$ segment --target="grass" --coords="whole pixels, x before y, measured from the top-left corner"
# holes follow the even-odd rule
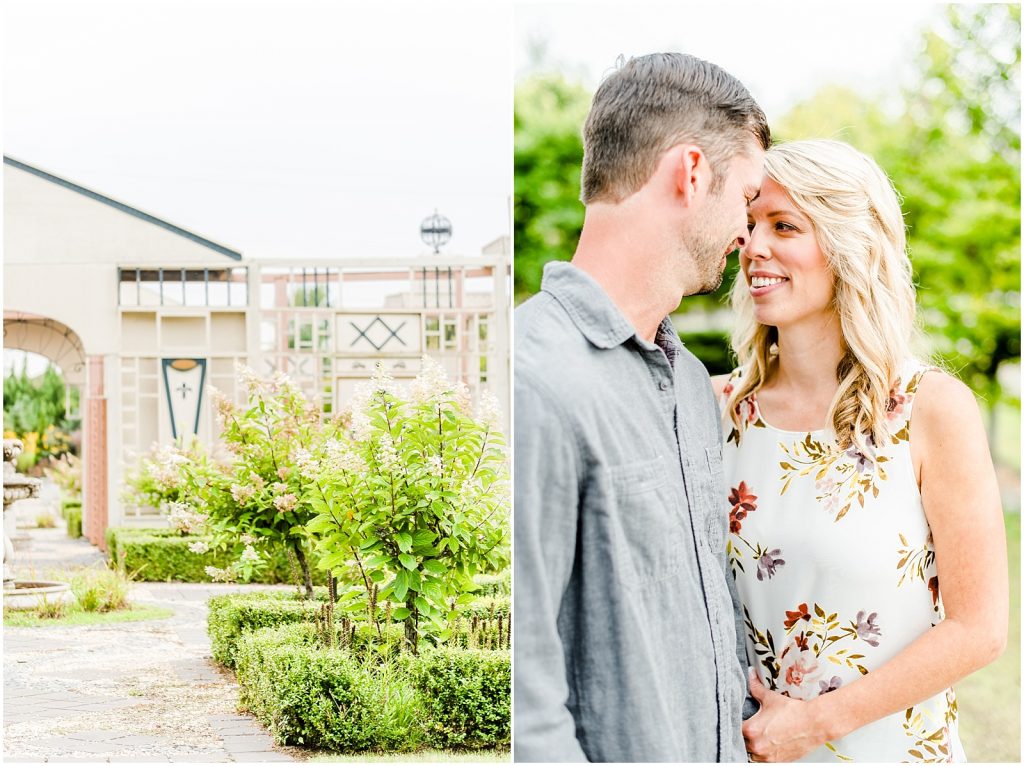
[[[173,615],[173,610],[167,608],[148,605],[134,606],[128,609],[108,612],[90,612],[84,610],[76,604],[71,604],[67,609],[63,617],[55,618],[40,617],[34,610],[18,610],[4,609],[3,623],[4,627],[62,627],[96,625],[168,618]]]
[[[458,762],[475,763],[486,763],[511,762],[511,754],[509,749],[493,749],[489,750],[454,751],[450,750],[424,750],[413,753],[367,753],[355,755],[324,754],[313,757],[308,762],[323,763],[335,762],[422,763],[454,763]]]
[[[973,762],[1019,763],[1021,759],[1020,722],[1020,662],[1021,658],[1020,631],[1020,513],[1008,513],[1005,517],[1006,523],[1010,580],[1010,623],[1006,650],[999,659],[956,685],[959,708],[960,733],[968,759]]]

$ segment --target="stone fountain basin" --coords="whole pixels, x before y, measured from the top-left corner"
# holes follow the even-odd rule
[[[3,609],[34,609],[45,600],[49,603],[62,602],[72,603],[76,600],[68,583],[49,581],[23,581],[19,580],[15,582],[15,587],[3,590]]]

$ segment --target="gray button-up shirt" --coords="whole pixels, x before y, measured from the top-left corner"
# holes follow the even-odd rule
[[[699,361],[681,345],[669,319],[662,322],[654,345],[641,338],[593,278],[566,262],[546,265],[541,291],[515,311],[514,756],[517,761],[747,761],[739,726],[746,689],[745,649],[736,629],[735,591],[724,552],[728,511],[722,468],[718,411],[707,373]]]

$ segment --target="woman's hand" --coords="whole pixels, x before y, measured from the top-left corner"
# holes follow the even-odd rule
[[[760,711],[743,723],[742,730],[750,760],[756,762],[789,762],[797,760],[824,743],[828,737],[819,721],[817,706],[811,703],[790,698],[766,688],[752,669],[749,681],[751,694],[761,705]]]

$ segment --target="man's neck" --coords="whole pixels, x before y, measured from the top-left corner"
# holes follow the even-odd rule
[[[654,242],[635,221],[616,220],[617,216],[604,212],[599,216],[590,215],[589,210],[572,263],[593,278],[604,290],[615,305],[636,330],[638,336],[653,343],[659,326],[666,316],[678,306],[681,296],[673,291],[673,286],[660,279],[660,264],[664,257]]]

